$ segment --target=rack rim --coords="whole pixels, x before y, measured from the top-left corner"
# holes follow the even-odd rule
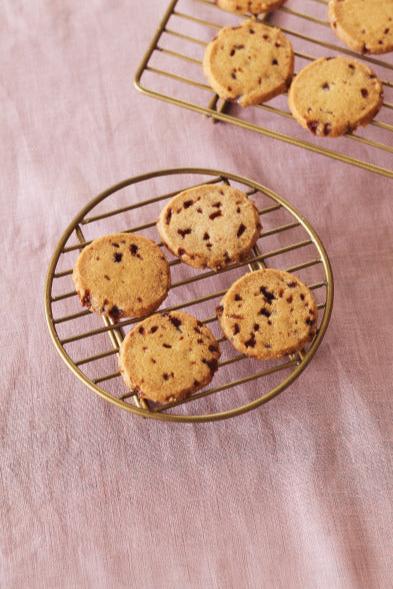
[[[184,168],[171,168],[158,170],[131,177],[113,185],[96,196],[85,205],[68,225],[60,239],[51,258],[46,277],[44,291],[46,320],[52,341],[61,358],[79,380],[91,390],[112,404],[122,409],[146,418],[175,423],[198,423],[218,421],[231,418],[248,412],[259,407],[272,399],[289,387],[300,375],[305,369],[313,358],[323,339],[331,319],[334,297],[334,281],[332,269],[328,254],[321,240],[311,224],[295,207],[284,198],[272,190],[249,178],[215,169],[196,167],[186,167]],[[52,297],[51,293],[57,264],[67,241],[86,215],[101,202],[112,194],[126,187],[159,177],[185,174],[209,176],[229,179],[259,191],[277,202],[293,215],[310,236],[319,254],[326,278],[326,300],[323,317],[317,334],[306,354],[285,379],[268,392],[250,402],[230,410],[207,414],[193,415],[186,415],[147,410],[117,398],[95,383],[83,373],[67,352],[61,342],[56,329],[56,324],[52,309]]]

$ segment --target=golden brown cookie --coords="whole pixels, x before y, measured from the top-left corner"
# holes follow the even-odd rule
[[[128,333],[121,346],[119,364],[122,375],[128,387],[137,392],[140,397],[162,404],[183,399],[209,383],[218,367],[220,352],[218,343],[210,330],[194,317],[184,312],[172,311],[173,312],[153,315],[141,322]]]
[[[208,44],[204,57],[203,64],[204,73],[213,89],[222,99],[236,101],[243,107],[264,102],[286,91],[292,79],[294,64],[294,54],[291,44],[281,30],[253,20],[248,20],[238,27],[226,27],[220,30],[216,38]]]
[[[300,71],[292,83],[289,93],[289,106],[295,119],[305,128],[309,129],[313,134],[323,137],[336,137],[352,131],[360,125],[367,125],[375,116],[381,108],[383,101],[383,85],[370,68],[354,59],[341,57],[321,58],[313,62]]]
[[[274,10],[278,8],[286,2],[286,0],[216,0],[217,5],[224,10],[240,14],[251,14],[256,15]]]
[[[103,315],[109,316],[116,321],[123,317],[140,317],[158,308],[162,301],[166,298],[170,285],[170,272],[168,262],[156,243],[140,235],[125,233],[118,233],[105,236],[95,240],[83,249],[78,258],[74,269],[73,276],[74,283],[82,304],[90,310]]]
[[[216,312],[225,335],[237,350],[249,356],[261,359],[277,358],[299,350],[315,336],[317,324],[317,307],[310,290],[296,277],[284,271],[272,269],[263,269],[246,274],[234,283],[223,298]]]
[[[209,267],[216,270],[246,257],[259,238],[261,231],[261,226],[257,209],[244,192],[224,184],[205,185],[184,191],[173,198],[161,212],[158,223],[158,228],[161,238],[171,252],[180,256],[184,262],[194,267]]]
[[[337,36],[353,50],[360,53],[367,54],[365,53],[378,54],[385,53],[393,50],[393,0],[330,0],[329,5],[329,19],[332,27]]]

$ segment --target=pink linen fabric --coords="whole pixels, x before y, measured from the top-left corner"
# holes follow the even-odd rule
[[[260,589],[387,589],[393,587],[392,563],[393,553],[392,373],[393,351],[393,214],[391,181],[228,125],[213,126],[207,119],[142,96],[132,88],[132,77],[165,8],[167,1],[77,0],[3,0],[0,23],[1,177],[0,205],[2,244],[1,298],[0,543],[0,586],[9,589],[133,588],[142,589]],[[60,235],[78,210],[99,191],[122,179],[151,170],[179,166],[215,167],[254,178],[285,196],[310,219],[328,249],[336,277],[336,300],[331,326],[313,364],[291,388],[259,410],[225,422],[196,425],[169,424],[143,420],[107,404],[77,381],[54,351],[44,319],[43,286],[49,260]],[[308,8],[308,0],[294,0],[292,6]],[[370,148],[359,146],[362,157],[371,157]],[[384,155],[383,164],[393,166],[391,155]]]

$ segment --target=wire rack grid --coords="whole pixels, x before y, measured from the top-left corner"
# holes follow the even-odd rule
[[[269,189],[251,180],[217,170],[184,168],[159,171],[128,179],[110,188],[96,197],[73,220],[60,239],[49,267],[45,292],[45,304],[47,320],[52,339],[62,358],[77,377],[92,390],[119,407],[145,417],[176,422],[193,422],[212,421],[232,417],[253,409],[268,401],[288,387],[301,373],[309,363],[323,339],[331,316],[333,301],[333,278],[329,260],[323,245],[310,223],[284,199]],[[127,330],[136,323],[137,319],[124,319],[117,323],[104,317],[104,325],[98,326],[102,319],[86,310],[80,310],[80,303],[71,281],[72,267],[80,250],[98,236],[115,231],[139,232],[157,240],[156,223],[159,211],[166,200],[187,187],[220,181],[242,189],[252,197],[258,208],[264,230],[259,242],[248,259],[229,266],[219,272],[194,270],[169,254],[172,277],[172,287],[164,307],[159,312],[183,308],[196,315],[216,333],[222,349],[222,357],[218,371],[211,386],[182,401],[161,406],[155,406],[139,399],[136,394],[126,389],[117,366],[119,348]],[[215,307],[235,279],[246,272],[272,264],[300,275],[315,294],[320,312],[317,334],[307,349],[283,359],[262,363],[235,353],[218,328]],[[166,190],[171,180],[173,189],[163,194],[157,191]],[[131,203],[131,189],[135,189],[135,202]],[[140,193],[146,193],[150,197],[141,200]],[[107,341],[109,335],[111,346],[108,350]],[[233,379],[233,367],[237,375]],[[139,224],[135,225],[136,214]]]
[[[210,117],[215,121],[227,122],[330,158],[388,177],[393,178],[392,154],[393,108],[393,82],[387,78],[392,74],[393,66],[388,57],[382,59],[367,55],[359,55],[344,47],[335,37],[327,20],[327,0],[302,0],[307,7],[297,9],[300,0],[293,0],[268,16],[269,22],[280,27],[290,38],[294,46],[297,68],[323,55],[349,55],[373,67],[383,82],[385,98],[380,114],[368,127],[348,134],[339,139],[320,139],[299,128],[288,109],[284,95],[267,103],[245,109],[219,99],[206,82],[202,72],[202,61],[204,49],[209,41],[222,26],[235,23],[233,16],[219,9],[213,0],[171,0],[167,9],[136,74],[134,82],[137,89],[147,95]],[[283,126],[283,119],[289,124]]]

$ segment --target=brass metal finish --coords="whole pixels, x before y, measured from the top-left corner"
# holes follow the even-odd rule
[[[142,416],[162,420],[182,422],[199,422],[223,419],[244,413],[268,401],[288,387],[300,374],[310,362],[321,342],[329,323],[333,302],[333,277],[328,257],[320,240],[308,221],[284,199],[269,189],[251,180],[221,171],[196,168],[182,168],[158,171],[125,180],[100,194],[87,205],[70,224],[59,241],[49,267],[45,291],[45,304],[47,320],[52,339],[60,355],[75,375],[92,390],[117,406]],[[206,313],[203,303],[211,302],[208,316],[202,319],[205,324],[215,324],[214,307],[234,279],[229,277],[233,269],[255,270],[282,256],[291,255],[291,265],[278,261],[276,266],[293,272],[310,271],[319,273],[318,278],[309,287],[322,296],[318,306],[321,316],[317,334],[307,350],[267,364],[260,362],[257,369],[249,369],[247,373],[233,381],[217,383],[180,403],[173,403],[158,408],[138,399],[134,392],[127,392],[120,376],[115,359],[127,327],[136,323],[137,319],[125,319],[116,324],[105,317],[103,327],[88,328],[89,324],[96,325],[99,318],[88,311],[80,309],[80,303],[75,291],[71,289],[71,268],[80,250],[88,243],[83,231],[88,226],[91,240],[112,230],[102,227],[116,217],[116,222],[125,223],[121,230],[130,232],[148,230],[154,228],[162,202],[189,186],[221,182],[234,183],[256,199],[264,199],[264,205],[260,209],[264,231],[250,259],[233,264],[218,273],[211,271],[196,271],[183,264],[178,270],[189,270],[187,277],[174,281],[172,287],[181,302],[164,307],[158,312],[174,309],[190,308],[191,313]],[[150,194],[157,194],[156,182],[168,183],[170,177],[180,184],[177,190],[114,209],[112,202],[123,189],[137,184],[139,192],[147,184]],[[246,399],[251,394],[246,385],[257,380],[262,386],[264,379],[281,371],[286,371],[285,377],[275,386],[266,385],[267,389],[251,400]],[[232,389],[242,385],[242,404],[232,401],[230,410],[218,411],[213,406],[225,390],[228,399]],[[226,365],[250,361],[241,355],[235,355],[229,343],[221,337],[223,355],[217,379]],[[134,211],[142,212],[147,205],[155,208],[150,221],[142,225],[129,227],[128,222]],[[98,351],[94,348],[94,338],[101,338],[103,333],[110,337],[111,348]],[[226,283],[226,289],[212,292],[209,279],[219,274]],[[198,400],[210,397],[209,407],[199,414],[190,413],[198,405]],[[260,247],[268,239],[278,240],[279,248]],[[192,296],[190,290],[194,286],[203,286],[203,296]],[[182,262],[174,257],[170,262],[173,272]],[[103,383],[116,383],[116,393],[110,392]],[[87,374],[92,367],[98,371],[94,378]],[[172,413],[173,409],[180,405],[182,413]],[[290,243],[280,244],[288,235]],[[272,221],[275,215],[281,216],[279,221]],[[68,327],[67,335],[60,333]],[[111,368],[104,367],[112,361]],[[101,204],[107,204],[107,211]]]
[[[147,95],[193,111],[211,117],[214,122],[219,121],[227,122],[272,138],[278,139],[282,141],[389,178],[393,178],[393,168],[379,165],[378,161],[374,162],[363,161],[350,153],[351,143],[360,143],[373,148],[376,159],[380,152],[393,153],[391,136],[386,134],[393,131],[393,124],[379,119],[373,121],[365,132],[348,134],[339,140],[335,139],[315,139],[303,129],[301,133],[312,139],[308,140],[277,131],[277,117],[293,118],[289,111],[275,106],[277,99],[268,104],[257,105],[254,109],[271,113],[271,128],[246,119],[251,107],[240,111],[236,106],[236,113],[231,114],[231,104],[220,100],[201,75],[203,50],[208,43],[201,37],[207,28],[211,36],[224,25],[224,12],[216,6],[214,0],[194,0],[188,2],[183,9],[183,0],[171,0],[162,20],[136,73],[134,83],[137,89]],[[306,41],[316,48],[322,47],[332,52],[351,56],[366,63],[383,69],[384,75],[378,71],[386,90],[393,88],[393,82],[385,78],[393,69],[393,64],[374,57],[365,55],[361,56],[333,42],[324,41],[323,34],[329,26],[328,21],[300,11],[283,6],[271,16],[272,24],[279,13],[287,15],[291,23],[290,28],[279,25],[293,42],[297,58],[309,61],[321,56],[320,53],[311,54],[296,49],[297,40]],[[191,66],[187,76],[176,73],[175,65],[178,60],[199,66],[199,71]],[[305,25],[310,22],[315,26],[315,33],[312,37],[296,30],[296,24]],[[217,11],[214,20],[200,17],[203,4]],[[198,90],[198,96],[191,100],[181,97],[182,92],[188,86]],[[166,41],[170,38],[180,40],[182,47],[181,51],[171,49]],[[373,127],[384,131],[384,141],[376,140],[370,136]],[[393,103],[385,100],[380,116],[393,110]],[[191,34],[182,27],[188,23],[201,32]],[[158,78],[165,80],[165,90],[156,89]],[[156,65],[159,56],[167,56],[165,66]],[[319,4],[328,5],[324,0],[311,0],[317,8]],[[340,151],[331,148],[336,141],[340,141]],[[198,48],[199,58],[188,55]],[[299,134],[297,123],[293,120],[294,130]]]

